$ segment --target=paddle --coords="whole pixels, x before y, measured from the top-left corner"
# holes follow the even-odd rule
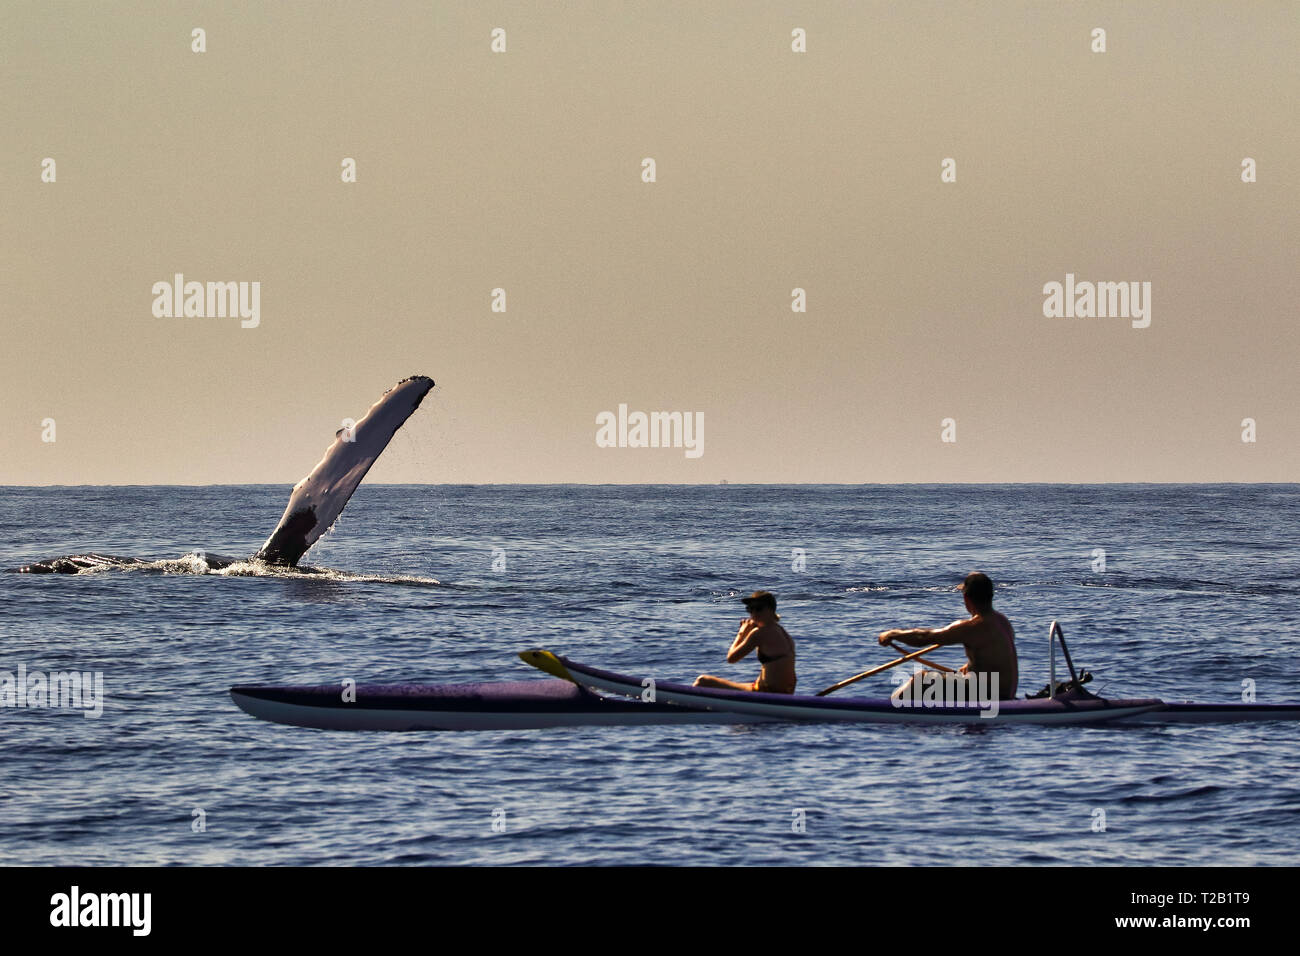
[[[934,651],[945,645],[939,644],[934,644],[911,653],[906,654],[895,660],[858,674],[818,692],[815,696],[825,696],[839,689],[911,660],[918,659],[923,655]]]
[[[526,663],[556,677],[570,682],[581,687],[578,681],[574,679],[567,669],[555,654],[543,649],[537,648],[519,652],[518,656]]]
[[[954,669],[929,660],[923,657],[916,657],[913,659],[920,663],[942,672],[951,673],[958,673]],[[893,641],[888,644],[900,653],[906,653],[903,647]]]

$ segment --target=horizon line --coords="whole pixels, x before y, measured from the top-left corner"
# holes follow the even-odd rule
[[[840,481],[776,482],[570,482],[563,481],[547,482],[364,482],[367,487],[707,487],[869,487],[924,486],[1053,486],[1154,485],[1186,486],[1191,485],[1298,485],[1300,480],[1118,480],[1096,481],[873,481],[851,482]],[[140,488],[163,487],[189,488],[244,487],[291,487],[298,482],[254,482],[152,483],[0,484],[0,489],[55,488]]]

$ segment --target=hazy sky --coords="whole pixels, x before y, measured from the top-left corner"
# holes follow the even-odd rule
[[[390,482],[1229,481],[1300,480],[1300,13],[1295,3],[754,3],[6,3],[0,6],[0,330],[0,484],[293,482],[310,470],[345,417],[359,417],[384,389],[409,374],[430,374],[439,384],[370,475]],[[596,447],[596,416],[623,403],[633,410],[704,413],[704,451]],[[1044,317],[1044,284],[1076,281],[1151,283],[1151,320]],[[260,282],[260,319],[154,317],[154,282]],[[341,182],[343,158],[356,158],[357,183]],[[807,313],[791,312],[793,288],[807,290]],[[1105,28],[1107,53],[1091,53],[1093,28]],[[791,52],[793,29],[807,30],[807,53]],[[1256,160],[1258,182],[1242,183],[1243,158]],[[191,52],[193,28],[205,29],[207,53]],[[1245,417],[1257,421],[1258,442],[1240,440]],[[956,419],[956,443],[940,441],[943,419]],[[494,27],[506,30],[506,53],[490,51]],[[946,157],[956,160],[956,183],[939,181]],[[642,183],[643,158],[655,159],[657,182]],[[57,182],[41,182],[44,158],[55,159]],[[506,289],[507,313],[490,310],[496,288]]]

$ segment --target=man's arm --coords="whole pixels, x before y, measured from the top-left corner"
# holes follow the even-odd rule
[[[963,643],[971,633],[974,623],[968,619],[962,619],[940,629],[901,629],[882,632],[879,636],[879,642],[882,646],[895,641],[914,647],[924,647],[933,644],[949,645]]]

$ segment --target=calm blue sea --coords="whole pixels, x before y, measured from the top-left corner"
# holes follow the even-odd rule
[[[800,689],[813,690],[888,659],[873,637],[888,626],[940,626],[964,615],[954,585],[973,568],[990,573],[1019,637],[1023,693],[1045,683],[1048,622],[1060,618],[1077,662],[1099,675],[1092,688],[1109,695],[1235,701],[1250,678],[1261,700],[1300,700],[1300,486],[362,486],[335,529],[303,561],[338,574],[250,576],[192,573],[184,563],[79,575],[0,575],[0,671],[102,670],[107,700],[99,720],[68,710],[0,709],[0,864],[1295,864],[1300,861],[1300,729],[1295,724],[1087,728],[776,725],[585,729],[449,734],[346,734],[266,724],[239,712],[226,693],[233,683],[516,679],[531,676],[514,652],[537,645],[607,668],[688,679],[705,670],[748,680],[756,664],[726,665],[724,655],[742,614],[735,597],[761,587],[778,593],[783,621],[798,642]],[[235,556],[252,554],[281,517],[287,486],[0,488],[0,568],[86,551],[168,560],[195,549]]]

